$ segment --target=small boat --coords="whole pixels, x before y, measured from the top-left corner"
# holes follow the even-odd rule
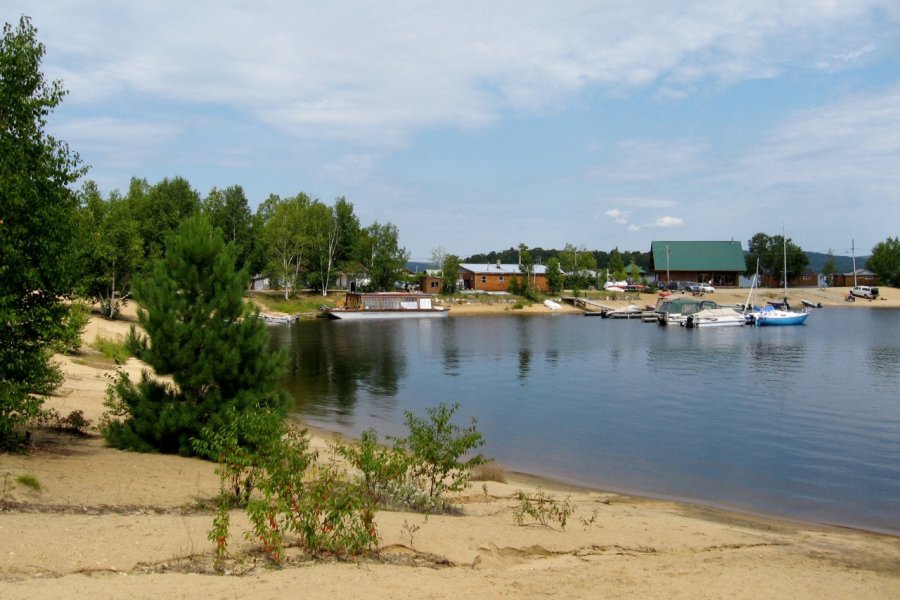
[[[448,316],[449,312],[447,308],[438,306],[433,295],[419,293],[401,292],[375,293],[364,293],[348,292],[343,305],[324,309],[325,316],[335,319],[346,320],[392,319],[401,318],[443,318]]]
[[[807,312],[801,312],[781,309],[771,306],[767,306],[750,313],[750,322],[759,326],[774,326],[797,325],[802,325],[810,314]]]
[[[723,308],[705,308],[687,316],[681,324],[688,328],[727,327],[742,326],[746,323],[746,319],[744,315],[732,308]]]
[[[545,299],[543,303],[545,307],[549,308],[551,311],[555,311],[562,310],[563,306],[559,303],[549,299]]]
[[[294,317],[287,315],[273,315],[262,313],[261,312],[260,316],[266,323],[271,324],[288,324],[292,323],[295,319]]]
[[[809,315],[807,306],[801,311],[792,310],[788,304],[787,291],[787,271],[786,248],[786,238],[783,230],[784,292],[784,300],[780,302],[769,302],[767,306],[759,309],[755,309],[745,313],[745,317],[748,322],[760,326],[786,326],[803,325]],[[757,276],[758,278],[759,261],[757,261]],[[751,296],[755,286],[751,286]],[[750,297],[748,296],[748,305],[750,305]]]
[[[817,303],[814,303],[810,301],[803,299],[801,299],[801,303],[807,308],[822,308],[822,306],[821,302]]]
[[[631,304],[625,307],[611,310],[601,311],[601,317],[604,318],[622,319],[635,318],[640,318],[643,316],[644,310],[636,305]]]
[[[682,324],[688,316],[704,309],[719,308],[718,304],[713,301],[705,300],[701,301],[690,298],[679,297],[675,298],[661,298],[657,303],[655,310],[657,317],[657,322],[661,325]]]

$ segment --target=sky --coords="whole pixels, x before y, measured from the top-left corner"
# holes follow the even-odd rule
[[[805,250],[859,256],[900,231],[900,4],[897,0],[529,1],[257,1],[0,0],[0,17],[11,24],[28,15],[47,51],[42,68],[47,79],[60,79],[69,93],[48,122],[47,130],[79,153],[102,192],[127,191],[132,176],[152,183],[181,175],[204,197],[214,188],[242,185],[252,209],[271,194],[290,197],[302,191],[329,204],[342,195],[352,203],[363,225],[392,222],[412,259],[429,259],[436,248],[461,256],[518,246],[561,248],[567,243],[593,250],[649,250],[653,240],[740,240],[745,247],[753,234],[786,235]]]

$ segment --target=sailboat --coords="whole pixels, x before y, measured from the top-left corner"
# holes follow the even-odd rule
[[[748,314],[750,321],[759,326],[775,326],[802,325],[810,315],[806,310],[800,311],[791,310],[787,301],[787,276],[786,253],[786,238],[783,231],[784,281],[784,301],[775,306],[771,304],[765,307],[753,311]],[[757,277],[758,275],[758,262],[757,264]]]

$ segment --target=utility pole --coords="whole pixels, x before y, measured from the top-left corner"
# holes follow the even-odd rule
[[[853,271],[854,287],[857,287],[857,276],[855,258],[855,240],[851,240],[851,247],[852,265]]]

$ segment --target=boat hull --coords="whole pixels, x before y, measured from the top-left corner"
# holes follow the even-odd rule
[[[449,314],[449,310],[439,308],[424,310],[343,310],[337,308],[325,311],[325,313],[329,318],[341,320],[366,320],[424,318],[446,318]]]
[[[757,326],[784,326],[803,325],[808,316],[808,313],[792,313],[788,314],[772,314],[768,315],[764,314],[758,315],[753,319]]]
[[[348,292],[343,305],[326,309],[323,314],[333,319],[344,320],[365,320],[423,318],[444,318],[448,316],[448,308],[436,305],[436,298],[431,295],[415,293],[364,293]]]

